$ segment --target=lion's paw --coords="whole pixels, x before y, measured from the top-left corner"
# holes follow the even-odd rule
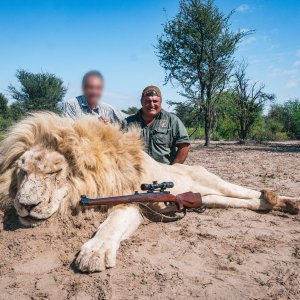
[[[288,199],[284,199],[280,201],[280,206],[282,210],[283,211],[290,214],[300,214],[300,202],[296,200]]]
[[[276,192],[273,191],[269,189],[265,189],[261,191],[262,197],[263,199],[273,206],[277,205],[279,200],[279,198]]]
[[[116,264],[116,254],[118,247],[115,243],[111,242],[105,242],[101,245],[97,247],[92,247],[90,241],[83,245],[79,254],[75,262],[78,269],[83,272],[88,272],[88,273],[104,271],[107,268],[113,268]]]

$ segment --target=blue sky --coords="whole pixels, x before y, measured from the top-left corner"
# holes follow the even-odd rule
[[[162,89],[164,99],[178,101],[182,100],[173,86],[163,86],[164,78],[164,71],[159,65],[154,49],[156,38],[162,31],[162,24],[166,19],[165,8],[169,19],[178,11],[178,0],[103,0],[0,0],[0,91],[8,96],[7,87],[9,83],[16,83],[14,76],[17,68],[23,68],[33,72],[47,71],[59,75],[68,87],[67,98],[80,94],[80,83],[82,75],[90,69],[100,69],[106,78],[106,92],[103,100],[119,108],[125,108],[133,105],[138,106],[141,91],[147,85],[152,84],[159,85]],[[256,33],[248,38],[241,44],[237,54],[238,59],[245,58],[249,64],[249,76],[255,81],[265,82],[268,92],[274,92],[277,96],[278,102],[300,96],[300,0],[254,0],[250,1],[224,0],[215,0],[224,13],[236,8],[236,12],[232,19],[232,29],[255,29]]]

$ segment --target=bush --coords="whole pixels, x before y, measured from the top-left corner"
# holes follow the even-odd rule
[[[252,130],[252,139],[258,142],[262,142],[265,141],[270,140],[270,135],[268,130],[264,127],[258,127]]]
[[[13,124],[13,122],[10,118],[6,118],[0,117],[0,130],[2,131],[6,129]]]
[[[271,122],[277,122],[281,124],[283,128],[279,131],[288,133],[289,138],[298,139],[300,138],[300,100],[298,99],[293,99],[295,100],[290,100],[284,103],[285,104],[280,104],[272,106],[268,114],[268,118],[272,120]],[[278,131],[278,128],[274,129]]]
[[[278,120],[271,118],[266,120],[266,125],[270,131],[271,133],[275,135],[275,134],[280,132],[284,129],[284,125]]]
[[[21,69],[17,71],[16,76],[19,82],[20,86],[16,87],[12,85],[9,85],[8,89],[12,97],[15,101],[25,112],[30,111],[44,110],[48,110],[56,112],[58,111],[58,105],[62,100],[67,90],[65,86],[63,85],[63,81],[54,74],[46,73],[39,73],[35,74]]]
[[[237,138],[237,131],[236,127],[235,122],[233,122],[231,118],[224,118],[224,119],[220,121],[218,127],[217,126],[217,131],[219,135],[219,137],[225,140],[233,140]]]
[[[285,132],[276,132],[274,137],[275,137],[276,140],[288,140],[289,138],[288,134]]]
[[[220,141],[222,139],[220,134],[218,134],[220,133],[216,131],[214,132],[213,133],[211,137],[212,140],[215,141]]]
[[[271,135],[269,130],[267,129],[266,124],[265,118],[261,115],[259,115],[256,120],[256,122],[251,131],[251,133],[250,138],[258,142],[262,142],[270,139]]]
[[[204,128],[198,128],[197,130],[194,128],[188,128],[187,131],[188,129],[188,134],[189,134],[191,139],[194,140],[199,139],[203,139],[205,136]]]

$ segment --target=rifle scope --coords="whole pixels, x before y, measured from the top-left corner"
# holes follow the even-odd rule
[[[154,180],[153,184],[142,184],[141,186],[141,190],[146,191],[153,191],[158,189],[163,190],[174,187],[174,183],[172,182],[166,182],[158,183],[155,181]]]

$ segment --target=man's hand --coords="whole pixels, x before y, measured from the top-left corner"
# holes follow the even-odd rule
[[[190,146],[190,144],[186,143],[182,143],[184,144],[179,144],[175,146],[178,148],[175,159],[174,160],[172,164],[177,164],[175,163],[182,164],[185,162],[185,161],[189,152]]]
[[[109,118],[102,116],[98,118],[100,119],[99,120],[105,124],[111,123],[110,122]]]

